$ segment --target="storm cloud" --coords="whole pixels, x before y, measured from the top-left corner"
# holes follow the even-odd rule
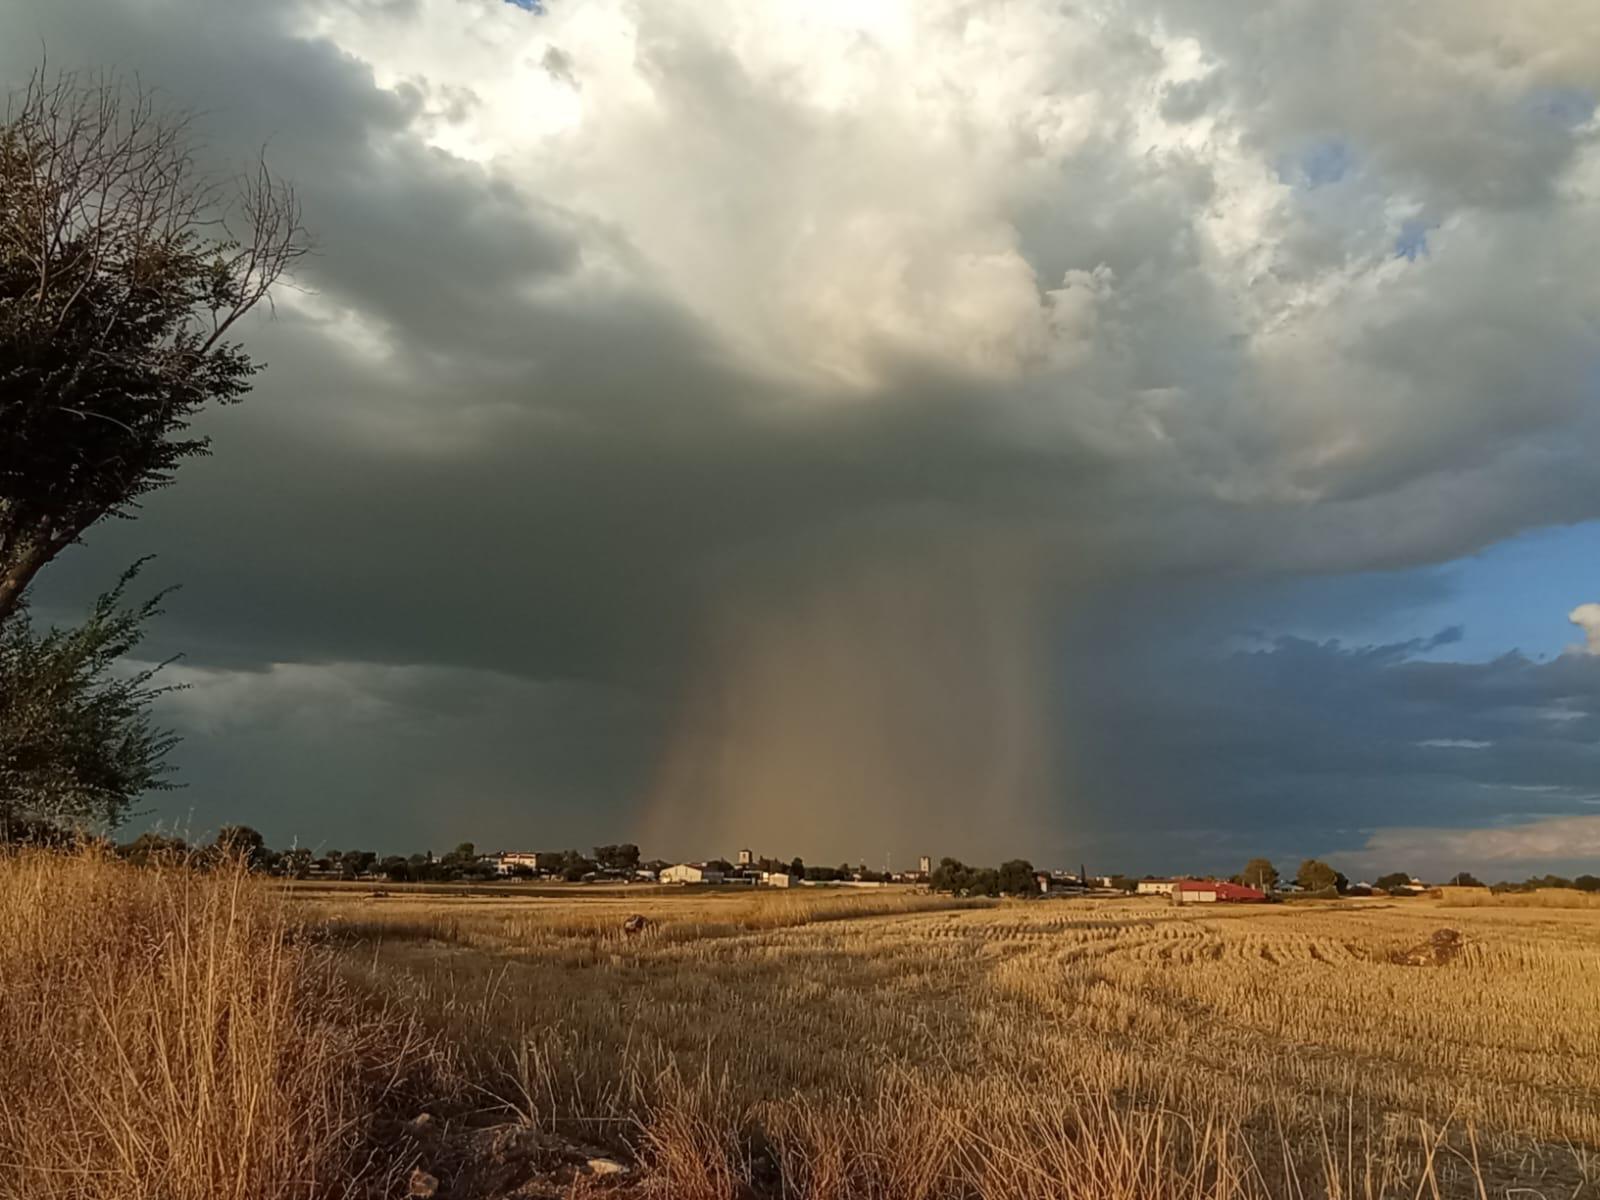
[[[184,651],[189,690],[173,700],[190,788],[160,811],[205,826],[245,818],[273,836],[400,846],[431,839],[547,845],[641,836],[659,854],[727,852],[735,840],[788,856],[1025,852],[1206,859],[1246,846],[1359,849],[1379,826],[1467,826],[1576,812],[1593,781],[1590,661],[1447,663],[1448,643],[1342,644],[1296,636],[1317,586],[1388,572],[1360,598],[1378,612],[1410,604],[1404,574],[1534,528],[1598,518],[1600,242],[1600,12],[1579,0],[1341,5],[1104,4],[506,4],[500,0],[58,1],[46,7],[1,0],[0,79],[22,80],[45,45],[54,64],[134,70],[200,113],[215,167],[238,166],[260,145],[300,188],[319,253],[246,336],[269,366],[249,404],[208,420],[217,448],[132,523],[100,530],[55,570],[40,604],[66,612],[134,555],[158,551],[157,576],[183,582],[153,648]]]

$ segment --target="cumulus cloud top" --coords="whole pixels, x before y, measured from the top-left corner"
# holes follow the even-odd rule
[[[1586,603],[1577,606],[1568,615],[1568,620],[1584,632],[1585,642],[1578,648],[1581,652],[1591,655],[1600,654],[1600,603]]]

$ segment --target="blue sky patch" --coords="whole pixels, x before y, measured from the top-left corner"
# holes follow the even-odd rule
[[[1531,94],[1530,101],[1533,111],[1568,128],[1574,128],[1585,124],[1593,117],[1596,107],[1596,95],[1588,89],[1571,87],[1539,88]]]
[[[1301,172],[1308,186],[1314,188],[1338,182],[1349,172],[1353,165],[1353,155],[1347,142],[1337,138],[1326,138],[1315,143],[1301,156],[1300,165]]]
[[[1413,218],[1404,222],[1394,244],[1395,257],[1402,257],[1411,262],[1428,253],[1428,243],[1427,239],[1428,225],[1420,219]]]

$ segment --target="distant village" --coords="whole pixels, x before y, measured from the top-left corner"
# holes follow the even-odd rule
[[[782,860],[741,848],[732,861],[722,858],[688,861],[646,860],[634,843],[595,846],[589,856],[574,850],[546,851],[502,850],[485,853],[469,842],[436,857],[430,850],[405,856],[358,850],[270,849],[257,831],[244,826],[225,826],[211,842],[192,846],[180,838],[149,832],[117,848],[118,854],[137,863],[227,852],[265,873],[296,879],[389,881],[393,883],[476,882],[786,888],[908,886],[962,896],[1054,897],[1135,895],[1164,897],[1181,904],[1266,903],[1282,899],[1372,895],[1415,896],[1442,886],[1489,887],[1466,871],[1430,884],[1408,872],[1391,872],[1369,881],[1352,881],[1323,860],[1304,859],[1291,877],[1282,875],[1267,858],[1254,858],[1237,874],[1225,879],[1204,874],[1162,877],[1039,869],[1026,860],[1014,859],[995,867],[973,867],[953,858],[920,857],[914,870],[872,869],[864,863],[816,867],[798,857]],[[1600,891],[1600,876],[1581,875],[1574,879],[1548,875],[1519,882],[1505,881],[1492,885],[1497,892],[1560,888]]]

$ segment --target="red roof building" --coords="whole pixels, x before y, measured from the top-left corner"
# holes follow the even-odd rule
[[[1213,903],[1217,902],[1250,903],[1265,902],[1267,898],[1264,892],[1251,887],[1222,881],[1185,879],[1178,882],[1173,889],[1174,899],[1180,903]]]

